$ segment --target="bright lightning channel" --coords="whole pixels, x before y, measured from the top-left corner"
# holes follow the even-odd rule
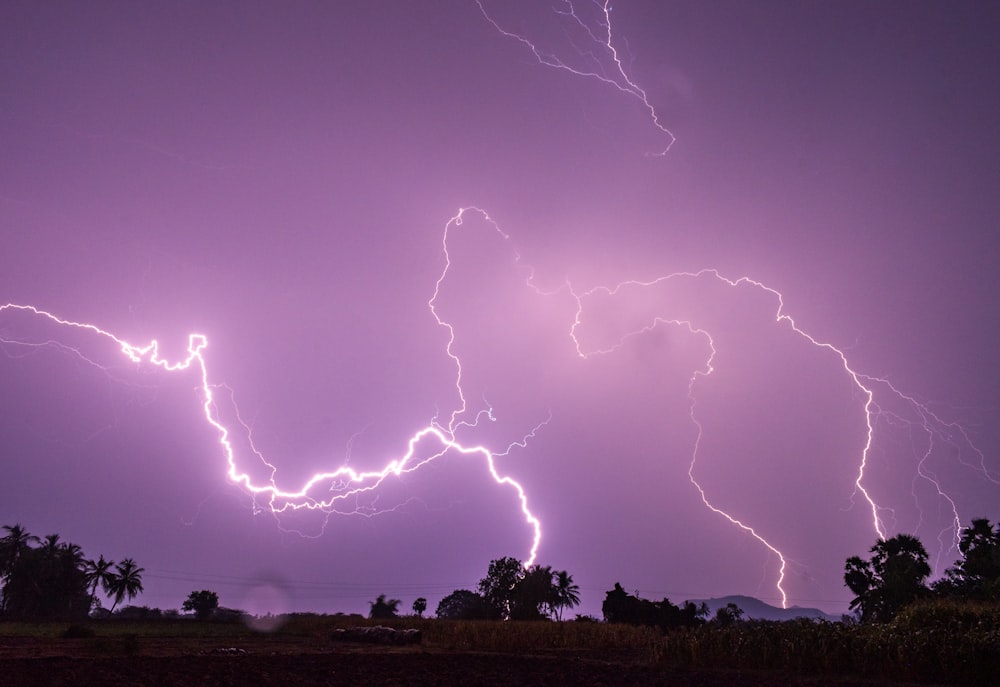
[[[512,477],[498,473],[496,459],[519,447],[523,448],[547,420],[541,422],[520,440],[512,442],[500,453],[482,445],[465,445],[456,438],[457,429],[475,426],[482,418],[493,419],[492,408],[481,410],[470,420],[461,419],[470,411],[464,391],[462,361],[454,351],[455,333],[453,325],[441,317],[435,304],[452,264],[448,246],[450,232],[462,226],[465,213],[475,212],[505,240],[510,238],[485,211],[474,207],[462,208],[446,223],[441,243],[446,262],[427,305],[437,325],[447,330],[446,354],[453,363],[458,403],[443,422],[437,417],[409,437],[405,450],[379,470],[357,471],[347,465],[312,475],[296,490],[281,489],[276,483],[277,469],[253,444],[249,425],[236,413],[238,423],[246,434],[252,454],[271,470],[268,484],[257,484],[239,465],[230,430],[221,420],[215,403],[216,390],[229,388],[211,381],[205,354],[209,339],[203,334],[189,334],[186,358],[173,362],[160,356],[157,340],[137,346],[93,324],[68,320],[33,305],[0,304],[0,314],[19,311],[70,329],[78,329],[114,342],[131,363],[151,365],[171,373],[191,369],[197,372],[204,419],[216,432],[227,466],[226,477],[255,496],[265,496],[273,514],[303,509],[342,514],[336,507],[343,501],[376,491],[388,478],[412,472],[449,453],[482,458],[494,483],[515,490],[523,518],[534,532],[525,565],[535,561],[542,537],[541,522],[531,513],[525,488]],[[875,534],[884,539],[889,531],[882,514],[891,510],[877,503],[864,483],[876,432],[876,418],[890,414],[876,403],[875,390],[880,387],[918,416],[928,445],[917,465],[917,478],[929,482],[950,506],[954,523],[941,534],[953,533],[949,550],[956,548],[961,529],[957,506],[926,464],[937,440],[970,447],[978,457],[978,465],[963,463],[999,485],[1000,479],[988,470],[983,452],[975,446],[963,426],[943,420],[925,404],[902,392],[888,380],[856,372],[842,349],[807,334],[786,311],[782,293],[747,276],[731,279],[711,268],[693,272],[678,272],[647,281],[625,280],[612,287],[599,286],[577,293],[569,283],[553,292],[544,292],[534,284],[531,272],[525,284],[540,294],[549,295],[566,290],[575,298],[576,312],[568,333],[581,357],[613,354],[630,339],[660,326],[678,326],[705,340],[709,352],[702,367],[694,370],[688,382],[689,418],[697,430],[686,474],[706,507],[756,539],[779,560],[775,584],[784,608],[789,600],[783,585],[789,558],[756,529],[713,503],[695,476],[704,429],[696,414],[698,382],[714,373],[715,343],[711,333],[688,320],[652,317],[647,324],[622,336],[613,347],[585,351],[577,334],[584,317],[585,301],[598,294],[613,296],[629,288],[646,289],[678,279],[713,279],[732,288],[753,288],[768,294],[775,301],[774,319],[813,346],[832,354],[865,400],[862,406],[865,441],[858,463],[853,490],[866,502]],[[504,29],[485,8],[482,0],[475,1],[484,17],[499,33],[526,46],[540,64],[603,82],[640,101],[656,127],[669,141],[658,156],[668,152],[676,138],[661,122],[645,91],[631,79],[613,42],[610,0],[592,2],[598,17],[591,27],[570,0],[563,0],[555,13],[591,43],[591,50],[576,46],[579,58],[592,64],[591,68],[570,65],[523,36]],[[54,340],[36,343],[0,338],[0,343],[28,346],[51,346],[74,352],[90,362],[78,349]],[[417,449],[426,439],[441,446],[428,457],[418,458]],[[311,496],[323,484],[330,484],[327,498]]]
[[[466,209],[462,209],[446,223],[443,240],[445,265],[427,305],[437,324],[448,331],[447,354],[455,366],[455,387],[459,402],[444,425],[435,417],[428,425],[413,433],[407,441],[406,450],[378,470],[358,471],[347,465],[313,474],[297,489],[283,489],[276,484],[277,466],[267,460],[254,445],[249,426],[236,411],[237,421],[246,433],[251,452],[271,470],[268,484],[255,483],[250,474],[240,469],[236,450],[231,439],[232,431],[220,418],[216,402],[216,390],[229,388],[211,381],[207,359],[208,337],[202,334],[189,334],[186,357],[172,362],[160,355],[158,342],[154,340],[144,345],[133,344],[94,324],[65,319],[36,306],[11,303],[0,305],[0,315],[9,312],[22,312],[69,329],[78,329],[113,342],[132,363],[150,365],[168,372],[194,370],[200,381],[198,387],[204,419],[217,432],[218,442],[226,461],[228,479],[254,496],[266,497],[270,511],[275,515],[303,509],[342,514],[336,507],[359,496],[375,492],[388,478],[413,472],[449,453],[482,458],[494,483],[514,490],[524,519],[534,533],[523,565],[530,566],[536,559],[542,536],[541,521],[530,511],[526,490],[517,480],[498,471],[496,460],[517,448],[523,448],[549,420],[543,420],[519,440],[512,441],[503,451],[495,451],[483,445],[466,445],[457,440],[456,433],[460,427],[474,427],[483,416],[493,420],[492,409],[481,410],[472,421],[460,419],[468,412],[468,404],[462,386],[462,362],[453,351],[455,336],[454,326],[440,316],[435,306],[442,285],[452,266],[447,240],[452,229],[461,226]],[[37,344],[0,337],[1,344],[26,346],[56,346],[63,350],[71,350],[88,360],[79,350],[55,341]],[[418,449],[424,441],[436,442],[441,448],[427,457],[418,458]],[[329,497],[312,496],[327,483]]]
[[[776,299],[775,322],[786,325],[812,345],[827,350],[835,356],[864,399],[865,444],[861,453],[854,482],[854,497],[860,495],[870,511],[873,529],[880,539],[886,538],[887,528],[882,514],[893,512],[877,504],[864,482],[875,435],[875,419],[884,412],[875,402],[874,386],[880,385],[889,389],[890,395],[905,402],[918,416],[927,439],[927,450],[918,461],[915,478],[929,482],[939,495],[951,507],[952,524],[939,533],[939,559],[946,551],[942,539],[950,530],[952,538],[947,551],[956,549],[961,530],[957,506],[925,464],[933,451],[935,437],[959,434],[979,457],[978,471],[991,481],[998,482],[986,467],[984,454],[973,445],[965,429],[954,423],[946,423],[924,404],[896,389],[888,380],[860,374],[852,367],[843,351],[831,344],[818,341],[799,327],[785,311],[783,297],[778,291],[748,277],[728,279],[715,270],[708,269],[693,273],[676,273],[649,282],[625,281],[612,288],[600,287],[578,294],[567,284],[577,303],[578,309],[570,333],[579,354],[583,356],[612,352],[628,338],[646,332],[659,325],[681,326],[706,339],[710,352],[704,368],[693,372],[688,385],[690,418],[696,428],[696,437],[688,472],[688,477],[706,506],[755,538],[780,560],[776,585],[784,607],[788,600],[783,585],[787,564],[786,556],[755,529],[712,503],[695,477],[695,471],[703,430],[696,414],[695,386],[698,380],[712,374],[715,345],[710,333],[693,325],[690,321],[655,318],[647,325],[624,336],[616,347],[606,350],[584,352],[575,333],[581,324],[583,301],[598,292],[614,295],[627,286],[650,287],[674,278],[710,276],[732,287],[749,286],[765,291]],[[669,151],[676,139],[672,132],[663,125],[645,90],[629,76],[614,42],[610,0],[592,0],[581,5],[586,12],[579,12],[573,0],[561,0],[553,12],[563,20],[563,32],[577,53],[578,67],[540,48],[538,44],[524,35],[507,30],[487,10],[482,0],[475,0],[479,10],[498,33],[525,46],[540,64],[586,78],[595,79],[641,101],[653,124],[669,140],[659,156]],[[581,15],[587,12],[597,17],[589,21]]]
[[[788,562],[787,556],[756,529],[712,502],[695,474],[704,429],[696,414],[698,382],[714,373],[715,342],[710,332],[686,319],[669,319],[655,315],[645,324],[621,336],[615,344],[606,348],[586,350],[580,342],[578,331],[583,324],[585,304],[588,299],[599,295],[610,297],[629,289],[650,289],[676,280],[693,279],[711,279],[732,289],[751,288],[767,294],[775,304],[773,315],[775,324],[786,327],[809,344],[832,355],[864,399],[863,406],[864,445],[859,458],[854,484],[854,496],[860,495],[870,512],[872,529],[881,540],[886,538],[888,529],[882,514],[892,510],[877,503],[865,482],[876,432],[876,418],[885,412],[876,403],[876,387],[886,389],[889,397],[901,402],[920,419],[919,426],[926,438],[926,448],[917,463],[915,479],[927,481],[951,510],[951,524],[939,533],[939,560],[946,552],[957,550],[961,529],[957,505],[925,463],[934,451],[936,437],[942,437],[956,447],[969,447],[978,458],[978,464],[961,461],[966,467],[973,469],[991,482],[1000,483],[987,468],[983,452],[975,446],[964,427],[957,423],[945,421],[926,404],[902,392],[887,379],[862,374],[853,367],[844,351],[830,343],[818,340],[798,325],[785,309],[784,297],[781,292],[747,276],[731,279],[713,268],[694,272],[677,272],[647,281],[625,280],[612,287],[598,286],[579,293],[568,287],[576,302],[577,312],[569,332],[579,356],[584,358],[615,353],[630,339],[649,332],[659,326],[677,326],[705,339],[709,352],[702,368],[693,371],[688,383],[689,417],[697,430],[687,474],[705,506],[752,536],[779,559],[775,586],[781,597],[783,607],[787,607],[788,598],[783,585]],[[952,539],[946,546],[942,538],[949,532]]]
[[[77,329],[112,342],[135,365],[148,365],[170,372],[194,370],[200,381],[198,388],[204,419],[216,432],[226,463],[226,477],[254,496],[264,496],[273,515],[303,509],[339,514],[364,513],[339,510],[339,506],[361,495],[371,495],[390,477],[410,473],[449,453],[482,458],[495,484],[514,489],[524,520],[534,531],[525,565],[535,562],[542,536],[541,521],[530,511],[526,489],[512,477],[499,473],[495,460],[526,444],[549,420],[543,420],[520,440],[511,442],[501,453],[482,445],[465,445],[455,437],[460,428],[475,426],[482,418],[493,420],[492,407],[477,412],[471,421],[462,418],[471,411],[463,387],[463,362],[454,351],[455,327],[438,313],[437,303],[441,289],[453,266],[448,242],[452,232],[462,228],[467,212],[476,214],[506,241],[510,238],[484,210],[464,207],[446,222],[442,239],[444,265],[427,305],[435,323],[447,332],[446,354],[454,366],[457,403],[444,422],[437,417],[409,437],[405,450],[378,470],[358,471],[345,464],[333,470],[317,472],[296,489],[282,489],[277,484],[278,469],[254,445],[249,426],[236,411],[237,423],[246,434],[251,453],[271,470],[268,484],[257,484],[240,465],[229,427],[222,423],[215,398],[220,389],[228,392],[235,407],[231,388],[211,381],[206,353],[208,338],[202,334],[189,334],[186,357],[172,362],[160,355],[158,341],[136,346],[97,325],[65,319],[33,305],[0,304],[0,314],[19,312],[71,329]],[[927,439],[927,449],[918,462],[916,479],[927,480],[950,506],[954,523],[941,534],[953,533],[948,551],[956,547],[961,528],[956,505],[926,465],[937,439],[971,447],[978,457],[978,465],[963,462],[996,484],[997,480],[987,469],[984,456],[961,425],[945,421],[922,402],[902,392],[886,379],[861,374],[852,366],[843,350],[809,335],[785,310],[784,297],[779,291],[749,277],[730,278],[713,269],[669,274],[649,281],[625,280],[612,287],[600,286],[578,292],[569,282],[554,291],[543,291],[534,284],[534,272],[529,267],[525,285],[537,293],[550,296],[567,291],[575,301],[575,308],[567,331],[578,355],[585,359],[615,353],[631,339],[661,326],[677,326],[704,340],[708,352],[702,366],[693,370],[687,385],[689,417],[696,431],[686,474],[706,507],[750,535],[778,559],[775,586],[784,608],[789,600],[784,584],[789,558],[755,527],[711,501],[696,475],[703,428],[697,414],[697,383],[715,373],[716,342],[711,333],[691,320],[650,315],[647,323],[621,336],[613,346],[588,350],[580,341],[579,330],[584,324],[588,301],[596,297],[613,297],[631,289],[647,290],[677,280],[713,280],[731,289],[750,288],[767,294],[774,301],[773,321],[815,347],[832,355],[864,399],[862,406],[865,439],[854,481],[855,495],[860,495],[870,511],[872,528],[881,539],[886,537],[888,528],[881,514],[889,510],[878,505],[864,481],[876,433],[876,418],[887,413],[875,402],[876,388],[884,389],[918,416]],[[53,346],[62,351],[71,351],[100,368],[74,347],[52,339],[39,343],[0,337],[0,343],[12,346]],[[427,440],[441,447],[427,457],[419,458],[417,449]],[[328,485],[325,498],[311,495]],[[521,257],[514,251],[516,265]]]

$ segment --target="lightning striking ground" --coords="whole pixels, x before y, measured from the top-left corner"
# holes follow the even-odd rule
[[[694,475],[704,428],[696,415],[695,387],[699,379],[712,375],[715,344],[709,331],[694,326],[690,320],[655,317],[645,325],[624,335],[617,345],[609,349],[584,351],[576,334],[581,322],[584,300],[598,292],[613,296],[626,287],[649,288],[673,279],[711,277],[734,288],[748,286],[764,291],[776,300],[775,319],[814,346],[832,353],[863,398],[864,445],[857,466],[852,500],[860,495],[870,513],[872,528],[881,540],[888,535],[884,516],[892,510],[879,505],[865,483],[866,471],[870,463],[877,419],[885,412],[875,402],[874,386],[880,385],[888,389],[891,396],[905,404],[919,419],[919,424],[927,439],[927,448],[918,460],[914,478],[928,482],[950,509],[953,522],[939,533],[939,566],[944,553],[956,550],[961,528],[957,505],[926,464],[934,449],[934,439],[940,436],[953,444],[962,443],[978,456],[978,471],[990,481],[997,481],[987,468],[984,454],[974,445],[963,427],[943,420],[925,404],[901,392],[886,379],[861,374],[853,368],[843,350],[829,343],[819,341],[798,326],[793,318],[786,313],[782,293],[749,277],[730,279],[711,269],[672,274],[648,282],[624,281],[613,287],[597,287],[578,295],[567,285],[577,304],[577,312],[570,333],[578,354],[583,357],[613,352],[627,339],[662,325],[679,326],[706,339],[710,352],[703,368],[694,370],[688,384],[690,418],[697,430],[688,475],[705,506],[745,531],[767,548],[779,561],[776,586],[785,607],[788,598],[783,585],[787,563],[785,555],[751,526],[713,504]],[[578,7],[572,0],[562,0],[553,12],[563,20],[563,34],[574,48],[580,65],[572,65],[562,58],[544,50],[527,36],[505,29],[485,7],[483,0],[475,0],[479,10],[498,33],[525,46],[540,64],[582,77],[595,79],[641,101],[653,124],[669,141],[659,155],[666,155],[676,140],[674,134],[663,125],[645,90],[628,75],[613,37],[610,0],[593,0]],[[946,545],[942,538],[949,532],[951,536]]]

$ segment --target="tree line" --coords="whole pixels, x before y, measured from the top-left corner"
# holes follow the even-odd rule
[[[989,519],[979,518],[962,530],[958,549],[961,556],[940,580],[927,584],[931,573],[927,551],[917,537],[905,533],[879,541],[870,549],[871,559],[851,556],[845,563],[845,585],[856,595],[849,607],[856,615],[851,619],[866,623],[882,623],[890,621],[905,607],[920,600],[936,598],[1000,603],[1000,521],[995,527]],[[501,558],[491,562],[486,576],[480,582],[476,591],[465,589],[456,590],[440,601],[436,614],[439,619],[503,619],[528,620],[549,618],[561,620],[563,611],[579,604],[579,590],[568,573],[537,565],[526,568],[516,558]],[[666,598],[655,602],[628,593],[618,583],[607,593],[601,609],[606,622],[654,626],[666,631],[672,628],[696,626],[707,622],[707,606],[685,602],[678,607]],[[744,612],[734,604],[717,609],[713,622],[723,626],[741,622]],[[394,617],[400,602],[383,596],[371,604],[371,617]],[[413,606],[417,615],[422,615],[427,600],[418,599]]]
[[[505,557],[490,561],[486,575],[478,583],[476,590],[458,589],[440,600],[435,614],[438,619],[459,620],[562,620],[565,611],[580,605],[579,588],[569,573],[540,565],[526,566],[517,558]],[[607,592],[602,609],[605,622],[655,626],[665,631],[678,627],[691,627],[705,623],[709,612],[706,605],[685,602],[679,607],[668,600],[652,601],[628,593],[617,582],[613,589]],[[369,604],[369,617],[373,619],[398,618],[401,601],[382,594]],[[724,625],[739,621],[744,612],[733,604],[717,610],[714,621]],[[427,600],[422,597],[415,600],[412,607],[415,615],[422,616],[427,607]],[[589,616],[576,616],[579,621],[597,621]]]
[[[101,555],[96,559],[87,559],[81,547],[74,543],[62,541],[58,534],[51,534],[42,538],[32,535],[20,524],[2,526],[5,535],[0,538],[0,618],[16,620],[69,620],[86,618],[94,611],[102,608],[96,592],[100,588],[113,602],[111,612],[124,600],[133,598],[143,591],[142,578],[143,569],[129,557],[117,563]]]
[[[96,592],[101,589],[113,602],[110,610],[142,593],[142,569],[129,557],[117,563],[102,556],[88,560],[80,547],[53,534],[40,538],[29,533],[21,524],[3,526],[0,546],[0,618],[19,620],[74,620],[104,611]],[[928,583],[931,572],[927,551],[917,537],[905,533],[878,541],[870,550],[870,559],[854,556],[846,559],[844,583],[855,595],[849,606],[861,623],[889,623],[903,608],[923,599],[942,598],[1000,603],[1000,522],[995,527],[989,519],[979,518],[962,530],[959,545],[961,556],[940,580]],[[579,588],[569,573],[540,565],[525,566],[516,558],[506,557],[493,560],[475,590],[458,589],[442,599],[435,610],[437,618],[461,620],[562,620],[564,612],[580,605]],[[655,602],[627,593],[618,582],[606,595],[601,611],[606,622],[654,626],[666,631],[678,627],[692,627],[706,622],[707,608],[686,601],[678,607],[666,598]],[[202,619],[212,617],[218,607],[218,595],[208,589],[191,593],[182,608]],[[382,595],[370,603],[369,617],[376,619],[398,617],[401,601]],[[743,612],[732,604],[717,611],[714,621],[722,626],[742,620]],[[427,599],[420,597],[412,603],[413,614],[421,617],[427,608]]]
[[[564,611],[580,604],[579,589],[568,572],[555,570],[550,566],[535,565],[527,566],[513,556],[491,560],[485,577],[480,580],[476,591],[464,589],[456,590],[441,600],[436,611],[437,618],[460,620],[523,620],[562,619]],[[400,599],[389,599],[383,594],[370,604],[369,618],[396,618],[401,603]],[[420,597],[413,602],[414,614],[421,616],[427,607],[426,598]]]

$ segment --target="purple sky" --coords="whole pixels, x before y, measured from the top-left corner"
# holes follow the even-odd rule
[[[499,474],[518,480],[541,527],[538,562],[569,571],[583,589],[581,611],[599,615],[603,593],[617,581],[645,596],[677,600],[742,593],[779,604],[778,557],[762,543],[706,507],[688,471],[711,503],[754,529],[786,558],[788,603],[846,612],[843,561],[876,541],[871,507],[854,485],[867,438],[864,385],[875,393],[868,417],[875,429],[864,484],[887,533],[917,533],[930,551],[937,573],[954,561],[955,514],[999,519],[997,9],[987,2],[627,2],[612,5],[612,42],[633,82],[677,141],[669,144],[640,98],[596,79],[540,64],[527,45],[495,28],[473,0],[416,3],[4,3],[0,10],[0,302],[32,305],[138,345],[156,339],[169,360],[183,359],[189,332],[202,333],[216,417],[231,429],[237,469],[266,485],[273,465],[277,487],[296,492],[316,472],[380,470],[433,421],[445,429],[460,406],[451,326],[468,410],[455,418],[457,441],[501,452],[545,422],[523,446],[493,460]],[[495,483],[482,456],[454,452],[334,507],[343,514],[271,514],[267,500],[229,480],[217,430],[205,421],[197,369],[170,373],[129,361],[109,338],[12,309],[0,310],[0,523],[59,533],[93,556],[132,557],[147,570],[141,604],[176,609],[192,589],[217,590],[224,606],[359,612],[381,592],[432,608],[454,588],[473,588],[493,557],[529,555],[533,534],[513,488]],[[568,67],[613,76],[596,5],[557,2],[482,4],[494,21]],[[775,290],[731,285],[710,274],[625,287],[612,295],[591,289],[711,268],[730,280],[748,277]],[[776,316],[778,291],[800,330],[836,349],[817,347]],[[417,445],[416,461],[443,447],[431,436]],[[335,494],[329,479],[312,489],[318,500]]]

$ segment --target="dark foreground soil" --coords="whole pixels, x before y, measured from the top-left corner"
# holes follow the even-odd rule
[[[229,647],[191,647],[145,646],[141,652],[129,655],[93,655],[93,648],[82,644],[79,651],[62,651],[60,656],[29,646],[11,647],[0,647],[0,685],[23,686],[156,685],[192,687],[203,685],[272,685],[401,686],[405,685],[468,686],[597,686],[628,685],[682,687],[887,687],[896,683],[850,679],[720,671],[692,671],[643,665],[625,657],[601,659],[573,653],[526,655],[403,648],[347,646],[299,652],[290,646],[274,652],[274,646],[229,651]]]

